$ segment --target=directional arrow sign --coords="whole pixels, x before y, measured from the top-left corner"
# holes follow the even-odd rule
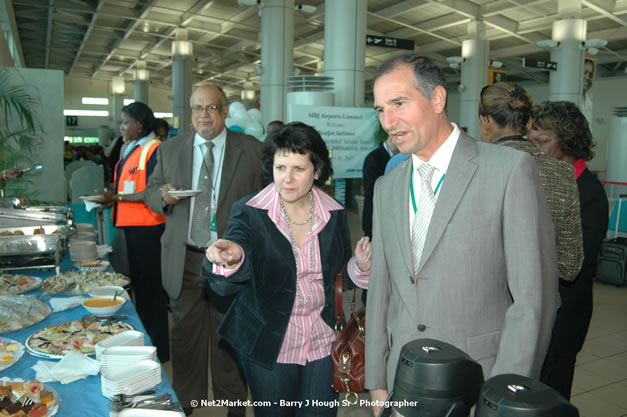
[[[522,63],[523,67],[535,68],[548,70],[555,71],[557,70],[557,62],[541,60],[531,59],[532,58],[523,57]]]
[[[394,38],[386,37],[379,36],[367,35],[366,40],[366,44],[371,46],[375,46],[399,49],[414,50],[414,41],[412,40]]]

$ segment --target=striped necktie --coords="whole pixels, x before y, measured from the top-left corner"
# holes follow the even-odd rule
[[[192,218],[192,226],[190,236],[195,245],[200,248],[205,247],[211,236],[210,227],[212,212],[211,202],[212,192],[212,183],[214,163],[213,153],[212,149],[214,145],[212,141],[206,141],[203,145],[206,149],[202,165],[199,171],[199,175],[196,189],[203,190],[202,193],[195,197],[194,208]]]
[[[434,167],[427,163],[423,163],[417,168],[421,179],[420,184],[420,195],[418,203],[419,204],[412,225],[412,233],[411,237],[412,245],[412,250],[414,265],[414,272],[417,273],[420,263],[426,236],[432,215],[435,204],[435,197],[432,189],[431,182],[434,171]]]

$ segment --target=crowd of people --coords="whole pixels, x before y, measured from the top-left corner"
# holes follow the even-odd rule
[[[125,146],[116,165],[113,190],[102,194],[101,203],[112,206],[115,225],[124,231],[137,310],[163,362],[172,358],[173,386],[187,416],[193,413],[195,400],[207,398],[210,376],[215,399],[231,401],[228,417],[244,416],[248,387],[254,401],[270,401],[271,407],[255,407],[255,416],[335,416],[338,407],[283,407],[280,402],[332,404],[338,395],[331,390],[331,346],[335,338],[334,278],[343,265],[345,286],[369,289],[366,319],[366,386],[373,400],[375,416],[392,388],[402,346],[417,338],[432,338],[455,345],[481,364],[486,378],[507,372],[540,379],[569,398],[575,359],[586,335],[592,308],[592,283],[597,253],[607,226],[607,199],[600,183],[587,169],[585,161],[591,159],[593,143],[588,124],[575,104],[565,102],[534,104],[524,88],[512,82],[499,82],[482,89],[478,111],[482,141],[475,141],[447,117],[447,88],[442,72],[429,58],[410,54],[392,57],[381,65],[374,76],[374,107],[389,138],[364,160],[365,209],[363,216],[364,237],[352,248],[346,209],[320,189],[333,172],[326,143],[314,128],[302,123],[271,122],[273,130],[263,144],[253,137],[225,128],[229,105],[223,90],[217,85],[197,85],[190,97],[193,131],[162,142],[151,109],[138,101],[122,109],[120,132]],[[385,165],[395,153],[408,155],[384,176]],[[168,308],[172,318],[172,329],[168,329]]]

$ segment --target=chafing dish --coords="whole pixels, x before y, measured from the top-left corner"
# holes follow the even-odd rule
[[[61,235],[55,234],[42,235],[18,236],[4,236],[0,237],[0,269],[5,270],[28,268],[55,267],[59,265],[62,251],[61,246]]]
[[[23,203],[21,199],[16,197],[0,197],[0,207],[5,208],[21,208]]]

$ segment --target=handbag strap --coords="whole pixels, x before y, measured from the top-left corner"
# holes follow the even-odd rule
[[[343,289],[343,276],[344,265],[342,265],[336,276],[335,289],[335,310],[336,318],[335,331],[338,332],[342,330],[343,324],[343,299],[342,295]]]

